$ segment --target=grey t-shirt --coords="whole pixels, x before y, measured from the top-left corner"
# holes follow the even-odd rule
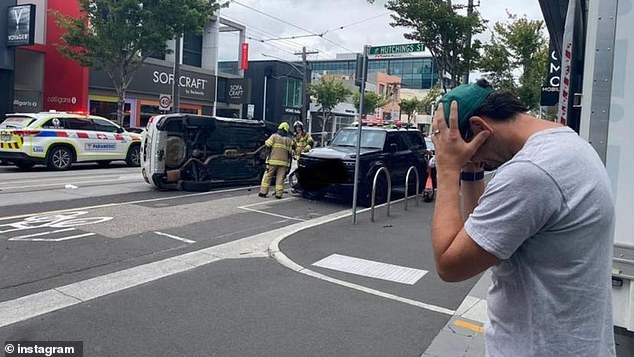
[[[476,208],[465,224],[465,231],[477,244],[501,260],[492,269],[493,282],[487,297],[489,320],[486,327],[486,356],[558,356],[615,356],[611,299],[611,263],[613,244],[612,234],[614,211],[614,203],[606,170],[593,148],[568,127],[540,131],[531,136],[520,151],[509,161],[500,167],[488,185]]]

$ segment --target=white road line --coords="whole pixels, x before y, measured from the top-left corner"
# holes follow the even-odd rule
[[[205,192],[167,197],[163,197],[141,200],[105,204],[64,209],[31,213],[13,216],[4,217],[0,217],[0,221],[7,220],[24,218],[34,216],[45,215],[71,211],[104,208],[152,202],[156,202],[184,198],[208,195],[219,193],[233,192],[236,191],[252,189],[259,186],[251,186],[249,187],[244,187],[222,190]]]
[[[164,236],[177,240],[190,244],[196,243],[195,241],[184,238],[169,234],[156,231],[154,233],[158,235]]]
[[[47,181],[66,181],[74,179],[84,179],[96,177],[102,178],[106,177],[110,177],[115,178],[123,175],[120,173],[111,173],[107,174],[95,175],[96,174],[88,175],[70,175],[53,177],[47,176],[49,177],[44,177],[37,179],[25,180],[19,179],[21,180],[15,179],[16,182],[25,183],[29,183]],[[1,185],[8,185],[14,182],[5,182],[0,185],[3,188]],[[139,174],[138,176],[142,179],[142,176]]]
[[[259,213],[272,216],[289,220],[303,221],[307,221],[305,219],[301,219],[288,216],[281,215],[269,212],[254,209],[242,206],[237,208],[245,210]]]
[[[10,238],[9,240],[11,241],[16,240],[22,240],[26,238],[28,238],[40,236],[44,236],[50,234],[58,233],[63,232],[75,230],[75,228],[68,228],[66,229],[62,229],[44,232],[26,235],[19,236]]]
[[[3,190],[9,190],[28,189],[46,187],[50,187],[61,186],[58,188],[62,189],[64,184],[68,184],[68,183],[76,185],[88,184],[101,183],[120,184],[122,180],[110,179],[108,180],[97,180],[83,181],[79,181],[65,180],[68,182],[53,183],[37,185],[20,186],[8,187],[2,187]]]
[[[299,200],[298,198],[294,197],[290,197],[286,198],[273,200],[268,200],[254,203],[241,206],[238,208],[247,208],[262,205],[264,205],[269,204],[267,205],[277,204],[283,202],[294,201]]]
[[[419,280],[428,273],[428,271],[363,259],[337,254],[333,254],[312,264],[314,266],[330,269],[357,275],[396,282],[411,285],[415,284]]]
[[[95,234],[97,233],[84,233],[86,234],[81,234],[72,236],[68,236],[64,237],[51,239],[51,238],[30,238],[20,239],[24,241],[49,242],[59,242],[74,239],[97,235]]]

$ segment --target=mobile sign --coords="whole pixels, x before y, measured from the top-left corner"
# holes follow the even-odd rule
[[[7,46],[12,46],[31,45],[34,43],[35,27],[35,12],[36,6],[32,4],[25,5],[13,6],[8,8],[7,35]]]

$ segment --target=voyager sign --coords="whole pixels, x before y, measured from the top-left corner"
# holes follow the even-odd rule
[[[137,71],[127,90],[133,92],[158,96],[164,93],[171,93],[175,80],[172,67],[149,63],[144,63]],[[180,98],[193,99],[201,101],[214,102],[215,80],[214,76],[210,74],[191,71],[181,68],[180,73],[177,83],[180,90]],[[101,88],[113,90],[113,85],[111,80],[104,71],[91,70],[90,77],[90,87],[95,88]]]
[[[26,5],[12,6],[8,8],[7,35],[7,46],[12,46],[31,45],[34,43],[35,27],[35,12],[36,6],[33,4],[28,4]]]

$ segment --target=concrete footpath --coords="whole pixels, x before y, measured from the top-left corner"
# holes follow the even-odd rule
[[[315,278],[431,311],[444,321],[439,325],[436,321],[421,322],[429,330],[435,329],[431,336],[426,332],[420,331],[421,336],[418,347],[418,355],[431,357],[484,356],[484,324],[486,320],[486,292],[490,282],[490,276],[488,272],[463,282],[449,283],[441,281],[435,270],[431,240],[431,220],[434,204],[422,202],[416,208],[414,200],[410,198],[409,209],[405,210],[403,201],[393,204],[388,218],[385,206],[376,209],[376,221],[371,223],[367,210],[358,215],[358,225],[352,225],[350,216],[297,232],[272,243],[269,249],[271,255],[288,268]],[[373,276],[367,270],[361,273],[348,270],[351,263],[328,267],[328,263],[342,257],[346,257],[365,261],[386,263],[426,272],[420,279],[410,284],[397,283],[383,277]],[[381,275],[385,276],[390,267],[385,267]]]

